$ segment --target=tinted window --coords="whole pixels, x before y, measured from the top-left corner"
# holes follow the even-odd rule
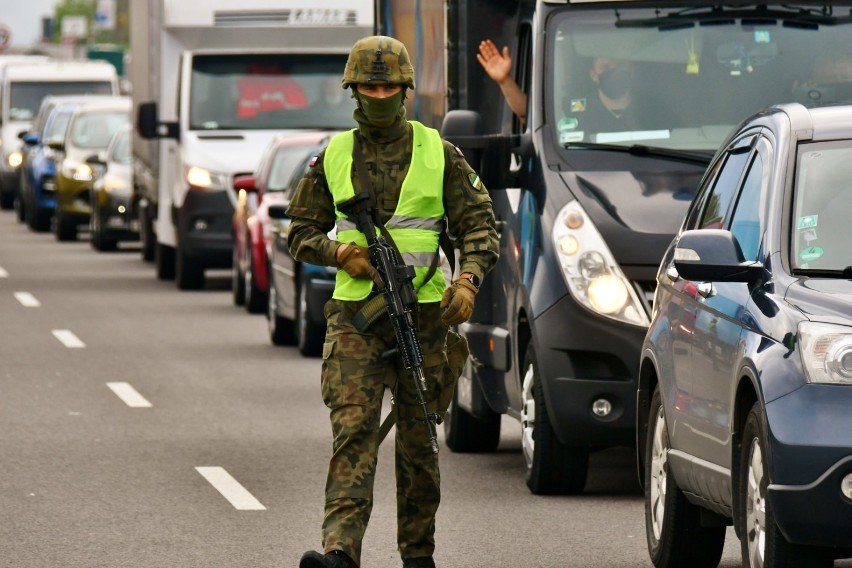
[[[346,63],[346,55],[307,56],[303,54],[293,55],[254,55],[249,56],[241,55],[201,55],[193,58],[190,97],[190,128],[204,130],[231,129],[336,128],[351,125],[354,102],[341,86],[340,74]]]
[[[11,83],[10,91],[9,115],[11,120],[29,121],[34,118],[44,97],[48,95],[64,95],[93,94],[108,95],[112,94],[112,83],[103,81],[59,82],[17,82]]]
[[[730,230],[737,239],[740,245],[745,259],[752,261],[757,260],[760,243],[760,201],[763,173],[763,160],[760,154],[756,152],[754,161],[750,167],[731,220]]]
[[[715,229],[725,227],[728,214],[747,160],[749,156],[749,152],[732,152],[728,156],[721,170],[705,208],[700,229]]]

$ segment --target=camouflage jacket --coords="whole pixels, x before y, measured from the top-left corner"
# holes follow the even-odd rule
[[[483,278],[498,260],[499,246],[490,196],[481,181],[456,147],[444,140],[445,160],[444,183],[444,203],[449,235],[459,253],[458,261],[461,273],[468,272]],[[337,266],[335,254],[340,242],[329,239],[327,233],[335,226],[335,214],[332,196],[327,185],[323,168],[323,153],[320,153],[297,188],[287,211],[292,220],[288,233],[289,248],[293,257],[299,261],[318,265]],[[395,211],[402,184],[408,170],[412,151],[412,126],[403,120],[386,129],[359,128],[364,141],[363,147],[365,159],[376,196],[379,222],[386,223]],[[361,190],[359,180],[353,169],[352,179],[356,194]]]

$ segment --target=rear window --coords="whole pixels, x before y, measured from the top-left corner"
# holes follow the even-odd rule
[[[34,119],[39,109],[42,99],[48,95],[76,95],[89,94],[112,95],[112,84],[108,81],[80,81],[54,82],[39,81],[35,82],[14,82],[9,85],[9,116],[11,120],[22,121],[30,121]]]
[[[70,141],[73,146],[86,149],[105,149],[112,137],[118,129],[129,121],[129,113],[112,111],[114,112],[93,112],[80,115],[73,123]]]

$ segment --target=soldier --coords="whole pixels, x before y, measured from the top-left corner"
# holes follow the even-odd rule
[[[368,257],[365,238],[337,206],[364,190],[353,165],[353,144],[361,144],[375,199],[373,217],[387,228],[406,263],[415,267],[418,310],[416,319],[428,388],[424,395],[431,413],[444,414],[467,355],[466,342],[448,329],[469,319],[480,282],[498,259],[498,243],[490,196],[457,147],[441,139],[437,131],[406,119],[403,102],[409,89],[414,89],[414,71],[404,44],[390,37],[376,36],[359,40],[351,50],[343,76],[343,89],[352,87],[357,128],[334,137],[325,150],[317,156],[290,203],[289,247],[294,258],[302,262],[339,267],[333,298],[325,306],[327,329],[321,377],[322,398],[330,410],[334,449],[328,470],[322,531],[323,552],[305,552],[299,568],[348,568],[360,565],[361,545],[372,508],[373,485],[380,437],[380,409],[385,388],[391,389],[396,413],[395,463],[397,494],[398,546],[404,567],[433,567],[435,516],[441,498],[438,461],[429,444],[429,432],[417,400],[416,384],[397,357],[382,357],[396,345],[394,332],[386,315],[362,333],[351,320],[384,284]],[[460,277],[447,287],[442,271],[430,267],[436,257],[443,218],[459,252]],[[326,236],[336,226],[338,241]]]

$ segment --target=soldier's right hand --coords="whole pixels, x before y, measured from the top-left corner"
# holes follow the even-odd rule
[[[359,246],[352,242],[351,243],[342,245],[338,248],[337,255],[338,266],[346,272],[350,277],[358,279],[371,279],[374,283],[380,287],[385,286],[378,272],[372,265],[370,261],[368,249]]]

